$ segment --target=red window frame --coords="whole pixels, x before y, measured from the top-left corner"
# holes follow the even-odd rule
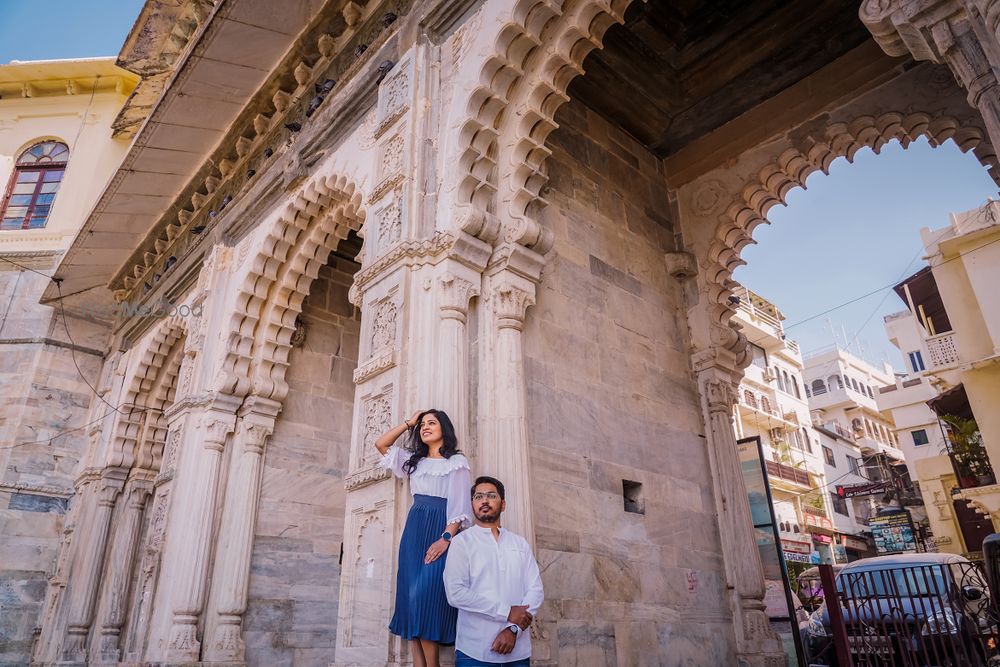
[[[53,143],[65,146],[62,142],[41,142],[28,148],[21,154],[9,180],[0,210],[0,231],[35,229],[45,228],[68,162],[64,160],[57,162],[45,162],[39,161],[24,163],[25,160],[33,149],[42,144]],[[17,218],[8,219],[7,214],[16,186],[22,184],[21,175],[35,172],[39,175],[34,182],[34,187],[30,193],[18,193],[17,196],[29,196],[24,216],[20,218],[20,226],[10,226]],[[47,206],[48,209],[38,224],[36,212],[40,206]],[[42,192],[45,185],[53,183],[57,184],[51,193]],[[51,194],[51,200],[45,204],[40,202],[41,196]],[[60,173],[57,179],[47,178],[48,174]],[[25,204],[18,204],[19,208]]]

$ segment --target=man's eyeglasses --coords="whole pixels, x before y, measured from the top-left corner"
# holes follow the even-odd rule
[[[487,492],[485,493],[477,493],[472,496],[472,500],[475,502],[479,502],[487,499],[491,501],[499,499],[499,494],[495,492]]]

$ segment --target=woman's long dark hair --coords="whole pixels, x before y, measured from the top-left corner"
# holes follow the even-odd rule
[[[403,471],[408,475],[415,471],[420,460],[429,455],[429,446],[423,442],[420,433],[420,426],[425,415],[431,414],[435,416],[439,422],[443,441],[439,453],[445,458],[449,458],[459,452],[456,433],[453,424],[445,412],[435,409],[431,409],[422,413],[417,417],[416,424],[410,431],[409,438],[406,447],[409,451],[413,452],[409,459],[403,464]]]

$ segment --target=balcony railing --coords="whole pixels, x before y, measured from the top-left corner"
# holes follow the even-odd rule
[[[929,356],[929,368],[938,368],[950,366],[958,363],[960,360],[954,332],[947,332],[926,339]]]
[[[807,487],[811,486],[808,474],[807,472],[790,466],[772,461],[765,461],[766,468],[770,479],[778,479]]]

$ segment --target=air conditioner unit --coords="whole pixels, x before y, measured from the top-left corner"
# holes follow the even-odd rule
[[[773,428],[768,430],[768,434],[772,441],[777,441],[783,439],[784,433],[783,429],[779,428]]]

